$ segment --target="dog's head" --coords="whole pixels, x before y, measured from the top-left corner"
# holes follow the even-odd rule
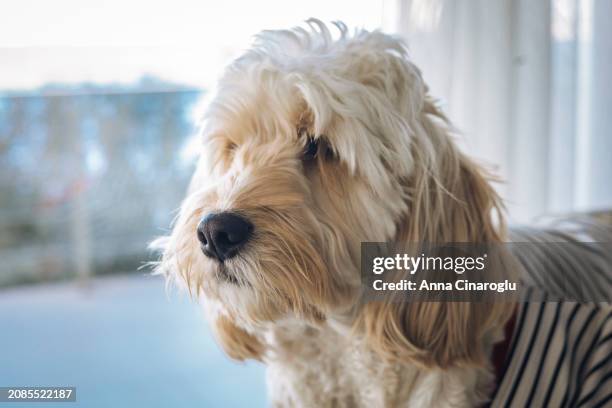
[[[478,168],[459,152],[450,138],[446,121],[427,97],[427,89],[417,68],[411,63],[401,42],[380,32],[358,31],[351,35],[341,23],[336,38],[325,25],[311,20],[307,28],[260,33],[253,47],[228,67],[206,114],[202,133],[203,152],[171,235],[158,241],[164,252],[158,269],[203,297],[212,305],[218,337],[230,355],[238,358],[257,357],[265,348],[246,332],[252,327],[292,316],[318,323],[333,315],[354,313],[357,332],[386,354],[443,364],[430,356],[438,354],[451,326],[467,317],[462,314],[455,323],[452,305],[417,309],[399,305],[367,305],[354,312],[360,293],[359,254],[361,241],[487,242],[499,239],[490,215],[498,200]],[[465,311],[477,320],[463,336],[481,336],[494,311],[479,314],[468,305]],[[457,351],[448,359],[468,359],[475,356]]]

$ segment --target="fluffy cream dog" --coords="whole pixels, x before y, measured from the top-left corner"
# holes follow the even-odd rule
[[[503,238],[494,219],[500,205],[482,170],[455,147],[447,120],[434,106],[418,69],[410,61],[402,42],[382,33],[359,30],[351,34],[342,23],[331,29],[312,19],[305,28],[260,33],[252,47],[226,69],[204,119],[203,152],[171,235],[154,243],[164,253],[157,269],[201,297],[221,347],[234,359],[259,359],[267,365],[270,400],[276,406],[326,407],[438,406],[474,406],[486,400],[493,377],[488,355],[512,309],[505,303],[363,302],[359,268],[361,241],[436,242],[497,242]]]

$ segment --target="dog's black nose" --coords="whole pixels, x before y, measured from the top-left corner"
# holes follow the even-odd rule
[[[197,229],[197,236],[202,245],[202,249],[205,255],[217,259],[222,262],[227,259],[237,254],[248,240],[253,230],[253,225],[246,219],[236,214],[228,212],[212,214],[206,215],[201,221]]]

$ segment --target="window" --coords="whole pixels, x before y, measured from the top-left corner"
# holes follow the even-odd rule
[[[349,24],[371,28],[380,27],[384,12],[383,1],[315,1],[298,3],[266,1],[253,2],[232,0],[214,4],[198,1],[157,2],[141,1],[87,2],[72,0],[59,0],[54,2],[26,1],[3,6],[0,12],[0,248],[0,286],[13,283],[131,271],[135,270],[151,257],[146,248],[147,242],[167,229],[183,196],[193,167],[183,152],[196,131],[201,101],[226,63],[250,42],[252,35],[265,28],[283,28],[298,24],[310,15],[329,20],[340,17]]]

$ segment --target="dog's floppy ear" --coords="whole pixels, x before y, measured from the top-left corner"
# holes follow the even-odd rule
[[[256,337],[238,326],[228,317],[222,315],[217,317],[213,325],[213,329],[217,340],[227,355],[236,360],[242,361],[248,359],[253,359],[261,361],[264,351],[264,347],[261,341]]]
[[[460,152],[453,142],[444,118],[430,102],[426,102],[421,118],[421,135],[416,134],[413,140],[413,155],[415,162],[412,175],[405,180],[408,212],[398,224],[397,243],[430,243],[435,245],[449,243],[489,243],[500,242],[504,223],[495,224],[493,214],[501,211],[499,198],[487,180],[483,170]],[[372,301],[364,305],[356,322],[356,329],[363,334],[372,348],[388,358],[419,364],[423,366],[443,368],[460,365],[486,365],[488,351],[484,348],[494,338],[510,316],[512,309],[509,303],[406,301],[390,298],[386,301]],[[423,145],[424,137],[434,149],[429,155]]]

